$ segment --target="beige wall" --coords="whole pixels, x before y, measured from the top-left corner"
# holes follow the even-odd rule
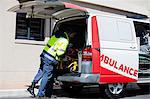
[[[127,2],[134,5],[139,6],[146,9],[148,11],[148,15],[150,18],[150,0],[122,0],[123,2]]]
[[[128,0],[130,4],[131,3],[132,3],[142,7],[144,7],[148,10],[148,14],[150,18],[150,0]],[[127,0],[123,0],[125,1]]]
[[[103,6],[105,6],[109,7],[123,10],[133,12],[142,14],[150,16],[150,0],[73,0],[75,1],[79,1],[91,3],[96,4]]]
[[[32,45],[33,43],[36,44],[44,44],[44,42],[39,42],[33,41],[35,42],[29,41],[15,40],[15,34],[16,18],[16,14],[11,12],[8,12],[7,9],[17,4],[18,4],[17,0],[0,0],[0,89],[15,88],[22,88],[32,80],[33,75],[38,68],[39,60],[39,54],[41,53],[43,46],[39,45]],[[24,42],[29,44],[18,44],[20,43],[24,43]]]

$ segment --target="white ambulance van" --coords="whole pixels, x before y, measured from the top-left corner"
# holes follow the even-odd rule
[[[89,85],[94,84],[105,85],[105,87],[100,87],[101,92],[104,88],[107,93],[112,96],[117,97],[121,95],[124,90],[126,84],[132,82],[138,82],[142,83],[145,81],[149,82],[150,80],[149,76],[145,78],[142,75],[141,79],[138,78],[139,70],[139,49],[138,45],[141,45],[136,42],[142,40],[137,38],[143,37],[143,33],[147,34],[149,32],[144,32],[150,30],[150,26],[149,21],[142,21],[125,17],[123,16],[112,14],[88,8],[83,8],[79,6],[70,3],[57,1],[51,2],[32,1],[28,2],[22,3],[13,7],[8,10],[10,11],[14,11],[18,13],[25,13],[33,18],[42,18],[46,19],[51,18],[55,19],[56,21],[53,32],[54,33],[60,29],[71,28],[71,30],[77,33],[72,44],[77,46],[74,48],[77,49],[76,56],[72,62],[77,61],[77,65],[73,64],[68,68],[70,64],[69,60],[65,60],[61,62],[61,69],[67,70],[65,69],[67,68],[70,70],[57,77],[57,79],[62,82],[62,87],[66,90],[79,92],[84,85]],[[150,62],[148,59],[147,64],[149,64]],[[149,68],[146,70],[150,70]],[[149,58],[149,52],[148,57]],[[150,65],[145,65],[148,66]]]

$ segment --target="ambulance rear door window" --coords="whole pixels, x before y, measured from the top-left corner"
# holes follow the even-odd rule
[[[127,42],[128,40],[128,42],[133,40],[133,35],[131,25],[129,22],[125,21],[121,20],[123,21],[120,20],[118,21],[117,22],[119,34],[119,37],[120,41]]]
[[[110,17],[106,17],[100,16],[101,17],[97,17],[98,25],[100,39],[106,41],[118,41],[119,36],[118,33],[116,19]]]

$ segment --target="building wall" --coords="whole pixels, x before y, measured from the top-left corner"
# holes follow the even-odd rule
[[[148,9],[148,14],[150,18],[150,0],[124,0],[122,1],[127,2],[141,7],[146,8],[147,11]]]
[[[19,40],[15,40],[16,19],[16,14],[11,12],[6,11],[11,7],[17,4],[18,4],[17,0],[0,0],[0,89],[17,88],[22,88],[26,86],[24,85],[30,84],[31,81],[39,66],[38,66],[40,62],[39,60],[39,56],[41,52],[43,47],[42,44],[44,44],[44,41],[33,41]],[[27,43],[28,44],[23,44],[23,43]],[[36,45],[36,44],[40,44],[41,45]]]
[[[89,3],[97,4],[103,6],[114,8],[127,11],[138,13],[145,15],[146,15],[150,16],[150,6],[149,8],[150,4],[150,0],[73,0],[75,1],[79,1]]]

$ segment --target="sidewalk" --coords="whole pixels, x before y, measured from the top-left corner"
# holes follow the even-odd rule
[[[14,98],[19,97],[31,97],[31,96],[27,91],[26,89],[11,89],[9,90],[0,90],[0,99],[11,98],[16,97]],[[37,93],[37,90],[35,90],[36,92],[34,93]]]
[[[26,99],[31,99],[29,98],[33,99],[35,98],[31,98],[31,96],[29,92],[28,92],[26,88],[27,88],[27,87],[23,89],[0,89],[0,99],[9,99],[7,98],[12,99],[17,99],[15,98],[20,99],[20,98],[23,99],[21,98]],[[59,86],[54,86],[54,89],[61,89],[61,87]],[[39,93],[38,92],[38,89],[35,88],[35,94]]]

